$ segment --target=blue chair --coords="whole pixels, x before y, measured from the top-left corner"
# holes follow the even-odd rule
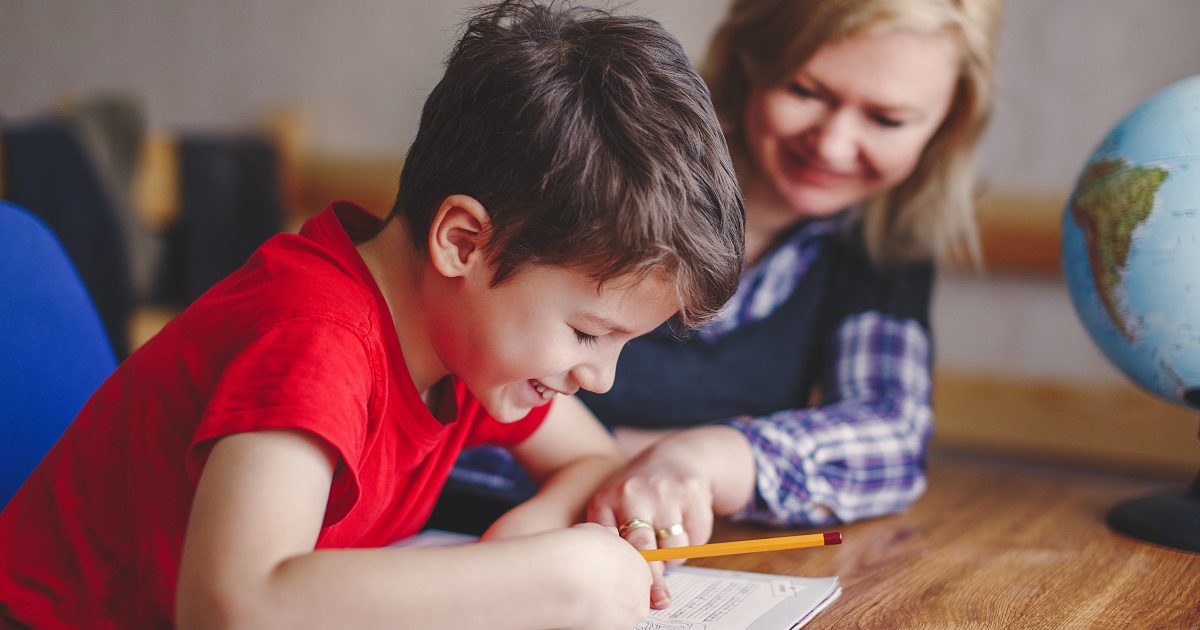
[[[115,355],[95,307],[67,253],[51,230],[33,214],[11,203],[0,201],[0,509],[5,505],[84,405],[87,399],[117,366]]]

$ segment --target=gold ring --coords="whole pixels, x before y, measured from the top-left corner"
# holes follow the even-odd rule
[[[638,517],[627,519],[620,527],[618,533],[622,538],[626,537],[629,533],[637,529],[644,528],[648,528],[653,529],[653,525],[650,520]]]
[[[656,535],[658,539],[662,539],[687,533],[682,523],[676,523],[666,528],[656,530]]]

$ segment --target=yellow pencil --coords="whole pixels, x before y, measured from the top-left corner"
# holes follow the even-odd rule
[[[649,550],[644,550],[640,552],[647,561],[661,561],[780,550],[842,544],[842,536],[840,532],[828,532],[822,533],[748,540]]]

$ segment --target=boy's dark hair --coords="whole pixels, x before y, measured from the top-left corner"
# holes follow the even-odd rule
[[[393,213],[406,219],[416,247],[424,252],[430,223],[442,201],[451,194],[467,194],[482,203],[492,219],[486,257],[496,267],[492,285],[498,285],[530,263],[581,269],[600,282],[664,271],[678,289],[681,323],[692,326],[712,317],[737,288],[744,245],[744,211],[728,152],[707,91],[677,40],[653,20],[586,8],[519,0],[482,7],[466,24],[466,30],[447,61],[445,74],[425,102],[418,132],[405,160]]]

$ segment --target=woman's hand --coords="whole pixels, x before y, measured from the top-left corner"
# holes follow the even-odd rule
[[[723,426],[710,426],[674,432],[648,447],[607,480],[590,501],[587,511],[588,520],[619,528],[619,534],[638,550],[702,544],[711,538],[714,514],[727,514],[741,507],[753,496],[755,468],[748,443],[739,431]],[[660,609],[670,606],[670,594],[665,584],[663,562],[650,563],[654,580],[651,588],[651,606]]]

